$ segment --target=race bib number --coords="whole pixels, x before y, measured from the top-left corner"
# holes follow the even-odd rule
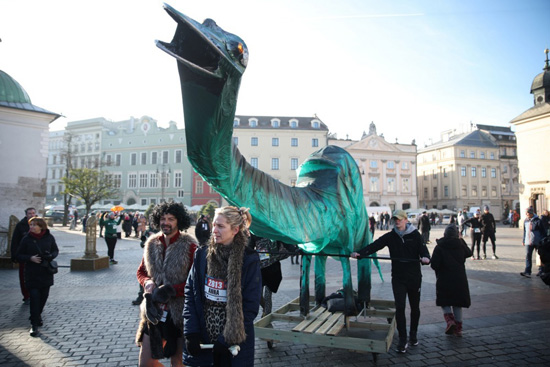
[[[226,281],[222,279],[219,279],[207,276],[205,280],[205,294],[206,298],[212,301],[218,302],[222,302],[227,303],[227,288]]]
[[[270,254],[268,253],[259,253],[260,261],[268,260],[270,258]]]

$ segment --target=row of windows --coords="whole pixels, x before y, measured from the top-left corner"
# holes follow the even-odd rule
[[[291,158],[290,161],[290,169],[293,170],[297,170],[299,165],[298,158]],[[279,158],[271,158],[271,170],[279,170]],[[257,157],[252,157],[250,160],[250,165],[255,168],[257,169],[258,168],[259,160]]]
[[[248,122],[248,126],[254,128],[258,126],[258,119],[254,118],[249,118]],[[281,126],[281,122],[279,119],[273,118],[275,119],[271,119],[271,127],[275,128],[279,128]],[[296,119],[291,119],[289,122],[289,127],[292,128],[298,128],[299,126],[299,121]],[[320,129],[320,123],[318,120],[314,120],[310,122],[313,129]],[[234,123],[234,127],[240,126],[241,125],[240,120],[239,118],[235,118]]]
[[[471,177],[477,177],[478,171],[477,167],[471,167],[470,171],[471,173]],[[467,167],[462,166],[461,168],[460,166],[460,173],[462,177],[466,177],[467,175]],[[483,166],[480,170],[482,179],[487,177],[487,168]],[[496,178],[496,168],[491,168],[490,170],[491,178]],[[433,170],[432,171],[432,177],[433,179],[437,179],[437,171]],[[423,177],[425,181],[428,180],[428,174],[425,170],[423,173]],[[448,173],[447,173],[446,169],[443,169],[443,175],[444,177],[448,177]]]
[[[475,150],[471,150],[470,152],[469,150],[469,158],[474,159],[476,158],[476,152]],[[479,154],[479,158],[482,159],[486,159],[486,152],[484,151],[480,151]],[[459,158],[466,158],[466,151],[464,150],[460,150],[459,156],[461,157]],[[495,158],[495,154],[494,152],[490,152],[489,154],[489,158],[490,160],[494,160]]]
[[[477,177],[478,172],[477,167],[470,167],[471,177]],[[483,178],[487,177],[487,169],[486,167],[482,167],[480,171],[481,171],[481,177]],[[465,167],[461,167],[461,176],[466,178],[467,174],[467,168]],[[491,168],[490,171],[491,178],[496,178],[496,168]]]
[[[72,148],[73,153],[79,153],[77,152],[84,153],[88,152],[97,151],[96,152],[100,150],[100,146],[99,142],[91,143],[93,142],[87,142],[89,143],[73,144],[73,150]]]
[[[478,197],[478,189],[477,185],[473,185],[470,189],[470,197]],[[488,191],[487,186],[481,186],[481,197],[488,197]],[[465,184],[461,188],[461,196],[464,197],[468,196],[468,188]],[[491,197],[497,197],[497,187],[492,185],[491,190]],[[433,199],[438,198],[438,190],[437,186],[432,188]],[[445,198],[449,197],[449,186],[444,186],[443,195]],[[424,188],[424,199],[430,199],[428,196],[428,188]]]
[[[251,137],[251,146],[259,146],[259,138],[257,137]],[[277,137],[273,137],[272,139],[271,146],[279,147],[279,138]],[[319,139],[317,138],[312,138],[311,141],[311,146],[314,147],[318,147],[319,145]],[[298,138],[291,138],[291,146],[294,147],[298,147]],[[238,145],[239,141],[239,137],[233,137],[234,145]]]
[[[141,172],[139,173],[128,173],[128,188],[166,188],[170,187],[170,172],[163,172],[159,173],[155,172]],[[173,187],[175,188],[182,187],[182,172],[175,172],[173,176]],[[115,187],[120,187],[120,180],[117,184],[116,174],[113,174],[113,180],[116,182]]]
[[[130,165],[134,166],[138,164],[142,165],[151,164],[169,164],[169,151],[166,150],[159,153],[155,151],[151,152],[131,153],[130,156]],[[182,163],[183,157],[183,150],[179,149],[174,151],[173,163]],[[108,165],[112,158],[111,155],[106,155],[106,161]]]
[[[396,167],[396,162],[394,161],[389,161],[386,163],[386,167],[389,169],[395,169]],[[370,168],[378,168],[378,161],[376,160],[371,160],[370,163]],[[401,168],[404,170],[408,169],[408,162],[402,162],[401,164]]]
[[[397,192],[397,182],[396,178],[392,177],[388,177],[386,180],[386,191],[391,192]],[[378,177],[370,177],[369,182],[369,192],[380,192],[379,179]],[[401,191],[405,193],[410,191],[410,182],[409,178],[401,178]]]

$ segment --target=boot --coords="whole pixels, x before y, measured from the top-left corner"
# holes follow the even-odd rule
[[[450,335],[454,333],[456,327],[456,323],[454,318],[454,314],[450,313],[446,313],[448,314],[444,314],[445,322],[446,320],[447,326],[445,332],[445,334]]]
[[[463,323],[461,322],[456,321],[456,327],[454,331],[454,335],[458,337],[462,337],[462,327]]]
[[[30,333],[29,331],[31,337],[37,337],[39,334],[38,327],[36,325],[32,325],[30,331]]]

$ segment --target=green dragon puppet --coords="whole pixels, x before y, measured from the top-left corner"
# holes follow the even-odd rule
[[[165,10],[178,24],[173,40],[169,43],[157,41],[157,46],[176,58],[180,77],[183,103],[188,157],[196,172],[230,203],[239,207],[249,207],[253,219],[251,231],[258,236],[298,245],[305,253],[315,255],[315,298],[317,304],[325,297],[325,263],[327,254],[335,255],[340,259],[343,270],[343,284],[347,314],[355,313],[349,254],[366,246],[372,241],[366,209],[364,203],[361,177],[356,162],[345,150],[335,146],[327,146],[314,153],[300,166],[295,187],[288,186],[250,165],[235,146],[232,137],[237,99],[241,78],[247,66],[248,50],[242,39],[221,29],[213,20],[207,19],[201,24],[165,4]],[[358,299],[363,302],[370,302],[371,276],[371,259],[358,260]],[[303,315],[307,314],[309,309],[309,275],[311,256],[306,254],[303,261],[302,284],[300,298],[300,308]]]

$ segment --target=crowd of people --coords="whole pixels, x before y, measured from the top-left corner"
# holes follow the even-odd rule
[[[205,214],[198,217],[193,236],[190,232],[191,216],[181,203],[165,202],[154,207],[148,221],[142,213],[99,212],[99,237],[104,237],[111,265],[118,264],[114,257],[116,242],[123,234],[140,238],[145,252],[136,272],[140,290],[133,304],[140,305],[140,321],[135,341],[140,347],[139,366],[160,366],[159,359],[170,358],[172,366],[252,366],[254,362],[254,320],[262,306],[264,315],[271,313],[271,296],[277,291],[283,277],[280,260],[302,253],[296,245],[290,245],[255,236],[249,229],[253,219],[247,209],[228,206],[217,209],[212,222]],[[465,264],[467,258],[486,259],[486,242],[491,241],[493,257],[496,261],[496,221],[486,205],[469,218],[465,210],[458,214],[445,228],[443,237],[438,239],[431,255],[428,246],[432,220],[426,211],[419,217],[417,228],[409,222],[407,212],[397,209],[389,219],[384,212],[378,226],[375,219],[370,221],[371,232],[377,229],[388,231],[368,246],[349,256],[357,259],[366,258],[387,246],[390,254],[392,285],[396,311],[395,315],[398,337],[397,352],[405,353],[408,347],[419,345],[418,333],[422,279],[421,265],[430,265],[436,276],[436,305],[441,307],[446,326],[444,333],[461,337],[463,328],[463,308],[470,307],[471,302]],[[14,230],[11,245],[12,260],[19,263],[21,291],[24,303],[30,305],[31,336],[36,337],[43,322],[42,315],[54,278],[51,264],[60,252],[44,218],[38,218],[35,208],[29,208]],[[526,209],[523,225],[522,244],[525,248],[525,269],[520,276],[530,278],[533,268],[533,254],[550,234],[550,215],[546,209],[539,218],[532,206]],[[410,318],[408,333],[405,311],[408,298]],[[545,264],[538,261],[538,276],[545,273]],[[468,236],[471,242],[469,247],[463,238]]]

